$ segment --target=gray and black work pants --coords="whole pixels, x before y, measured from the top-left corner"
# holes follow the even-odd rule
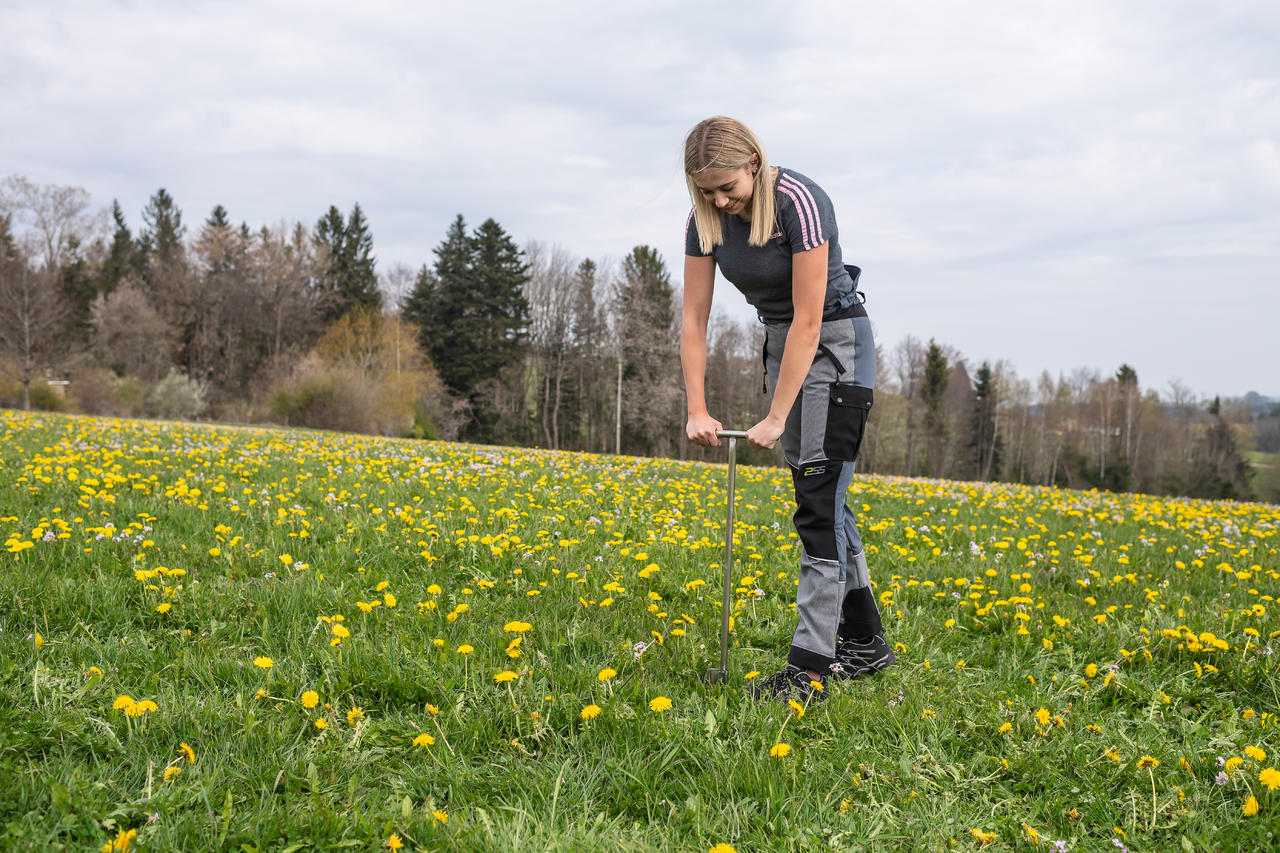
[[[863,547],[853,512],[845,501],[873,399],[876,356],[870,321],[860,304],[851,309],[855,316],[823,321],[816,356],[786,422],[781,444],[793,477],[797,507],[793,520],[802,547],[796,604],[798,620],[788,658],[791,664],[825,673],[834,659],[837,636],[863,636],[881,631]],[[767,321],[763,356],[768,393],[774,392],[790,323]]]

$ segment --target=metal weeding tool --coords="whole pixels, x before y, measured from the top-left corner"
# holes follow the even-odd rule
[[[727,680],[727,670],[732,584],[734,516],[736,461],[736,441],[746,437],[746,431],[730,430],[718,430],[717,436],[728,440],[728,469],[727,514],[725,533],[725,556],[723,570],[723,586],[721,620],[721,643],[719,668],[710,668],[707,673],[707,680],[711,683],[719,683]]]

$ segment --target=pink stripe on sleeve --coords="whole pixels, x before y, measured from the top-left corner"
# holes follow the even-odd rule
[[[796,211],[801,227],[804,249],[807,250],[814,248],[810,241],[808,218],[799,200],[793,190],[781,181],[779,181],[778,188],[780,192],[789,197],[792,201],[793,206]]]
[[[806,207],[810,213],[811,221],[816,240],[815,245],[820,245],[824,242],[818,205],[810,190],[800,182],[785,174],[779,182],[786,181],[788,185],[798,192]]]

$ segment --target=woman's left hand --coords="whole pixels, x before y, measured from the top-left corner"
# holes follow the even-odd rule
[[[782,434],[785,428],[785,422],[776,421],[770,417],[766,418],[746,431],[746,439],[750,445],[764,449],[772,449]]]

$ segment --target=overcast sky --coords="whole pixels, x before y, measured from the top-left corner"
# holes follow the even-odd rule
[[[379,265],[427,263],[458,212],[473,226],[492,216],[521,244],[534,239],[594,258],[619,258],[639,243],[657,247],[680,280],[688,199],[679,158],[685,132],[708,114],[730,114],[754,128],[772,161],[813,177],[835,202],[845,260],[860,265],[879,342],[889,349],[908,335],[955,346],[971,361],[1008,359],[1022,377],[1133,365],[1143,386],[1165,392],[1173,379],[1200,395],[1280,392],[1280,3],[1272,2],[723,2],[383,2],[0,2],[0,174],[86,187],[101,207],[118,197],[135,229],[147,197],[163,185],[195,227],[217,203],[252,227],[285,219],[313,223],[328,206],[360,203],[371,222]],[[753,316],[731,286],[719,280],[715,303],[734,316]]]

